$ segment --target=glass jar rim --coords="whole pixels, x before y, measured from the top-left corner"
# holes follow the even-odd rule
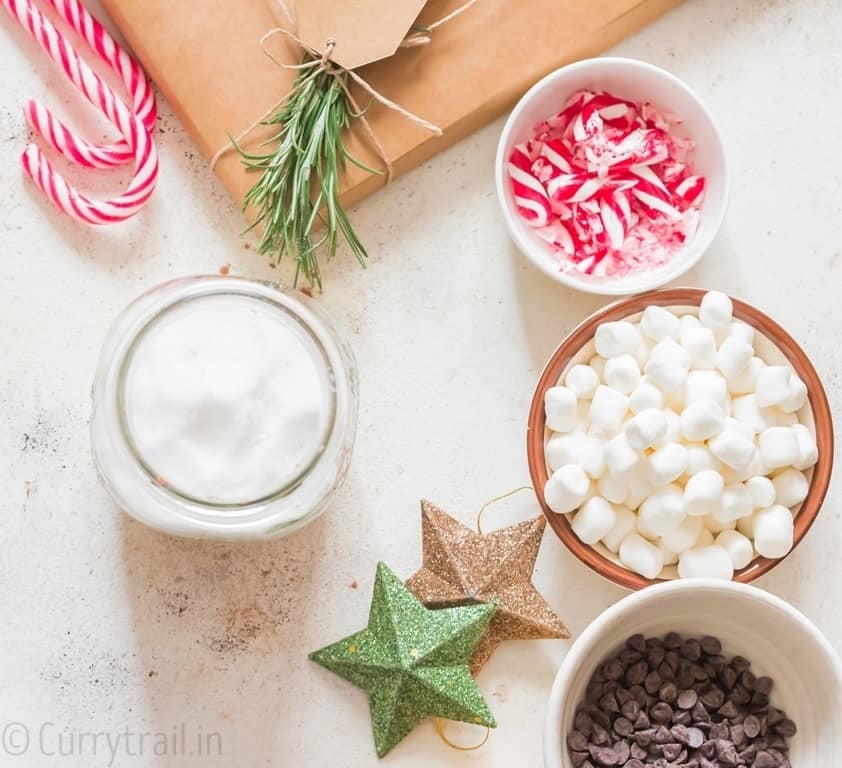
[[[128,451],[148,480],[161,491],[177,500],[213,513],[242,511],[278,500],[294,492],[307,478],[322,458],[330,437],[336,426],[337,411],[336,390],[336,372],[322,340],[309,324],[290,307],[265,294],[256,295],[242,290],[224,289],[214,286],[208,290],[177,297],[160,307],[136,330],[121,357],[117,373],[116,403],[119,429]],[[144,458],[133,437],[126,413],[126,384],[128,371],[138,347],[147,334],[172,311],[189,303],[207,298],[227,295],[241,297],[266,303],[289,318],[304,332],[318,354],[318,360],[324,367],[329,386],[326,392],[329,411],[318,447],[310,461],[291,479],[275,490],[258,497],[237,502],[216,502],[184,492],[154,471]],[[253,282],[244,279],[243,283]]]

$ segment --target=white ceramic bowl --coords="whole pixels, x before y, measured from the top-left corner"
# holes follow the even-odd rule
[[[700,259],[719,230],[725,214],[729,193],[729,184],[722,142],[714,121],[702,101],[687,85],[670,73],[653,65],[632,59],[605,57],[580,61],[557,70],[538,82],[522,97],[509,116],[499,142],[496,160],[496,189],[505,222],[514,242],[538,268],[557,281],[581,291],[606,295],[626,295],[656,288],[682,275]],[[548,244],[538,238],[532,229],[520,216],[516,208],[506,166],[513,146],[530,138],[534,124],[557,113],[572,93],[584,88],[609,91],[614,95],[638,102],[650,101],[658,108],[674,113],[682,119],[687,134],[696,141],[695,165],[697,172],[706,177],[706,189],[698,229],[694,237],[666,264],[656,269],[632,273],[623,277],[595,278],[562,271]]]
[[[713,635],[722,640],[726,656],[742,655],[752,662],[752,672],[773,677],[772,705],[784,709],[800,730],[791,741],[790,761],[795,768],[842,766],[842,662],[827,640],[809,620],[786,602],[757,588],[737,583],[706,580],[664,582],[626,597],[599,616],[573,644],[557,674],[549,700],[544,739],[544,768],[574,768],[565,744],[577,707],[584,695],[586,685],[599,663],[620,649],[629,635],[661,636],[672,630],[689,635]]]

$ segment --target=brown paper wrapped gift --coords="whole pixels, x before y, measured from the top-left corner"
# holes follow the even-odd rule
[[[679,0],[479,0],[461,15],[434,31],[430,45],[399,50],[395,55],[364,67],[359,72],[373,88],[408,110],[444,129],[442,136],[436,136],[394,111],[373,102],[365,115],[397,174],[412,168],[502,113],[530,86],[548,72],[568,62],[599,53],[678,4]],[[261,49],[260,40],[267,31],[280,25],[275,0],[104,0],[102,2],[207,159],[228,143],[228,135],[238,135],[284,96],[293,82],[295,71],[279,67]],[[216,165],[216,170],[237,202],[257,178],[244,169],[235,151],[226,153]],[[383,184],[385,180],[350,165],[345,179],[343,200],[351,204]],[[347,143],[351,152],[374,168],[384,165],[358,125]],[[419,24],[433,22],[463,4],[465,0],[430,0],[421,13]],[[302,50],[279,35],[267,43],[278,60],[293,63],[300,61]],[[271,128],[261,126],[243,141],[249,148],[270,134]],[[369,99],[363,92],[358,101],[365,105]],[[366,20],[376,30],[378,19]],[[338,0],[351,5],[356,0]]]

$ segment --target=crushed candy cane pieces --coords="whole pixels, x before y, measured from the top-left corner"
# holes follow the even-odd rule
[[[571,97],[558,114],[537,124],[530,141],[514,146],[507,165],[519,214],[552,249],[559,259],[562,271],[572,271],[596,277],[613,277],[660,266],[668,262],[696,232],[706,181],[691,167],[695,146],[693,140],[680,137],[675,130],[680,121],[647,103],[636,104],[604,92],[579,91]]]

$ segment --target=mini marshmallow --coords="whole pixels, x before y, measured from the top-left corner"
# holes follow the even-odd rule
[[[605,450],[604,441],[600,438],[594,435],[586,435],[580,446],[580,452],[577,459],[567,463],[579,463],[590,477],[597,479],[601,477],[604,473],[606,468],[605,461]]]
[[[638,513],[638,530],[653,537],[661,537],[681,524],[685,517],[682,491],[677,485],[671,484],[656,490],[641,503]]]
[[[668,430],[668,422],[667,417],[663,411],[657,408],[650,408],[640,412],[625,424],[624,429],[626,437],[630,445],[637,451],[642,451],[651,446],[666,435]]]
[[[720,509],[713,512],[713,517],[723,524],[732,521],[751,515],[754,510],[753,496],[742,482],[729,485],[725,485],[722,495]]]
[[[729,520],[723,521],[713,515],[709,515],[702,518],[704,527],[715,535],[725,530],[734,530],[737,526],[737,520]]]
[[[724,374],[726,379],[738,376],[749,364],[753,356],[754,351],[751,345],[738,338],[732,336],[725,339],[716,354],[716,367]]]
[[[687,445],[688,463],[686,473],[691,476],[695,475],[707,470],[714,470],[718,472],[722,469],[722,464],[710,451],[705,445]]]
[[[790,414],[794,413],[800,409],[805,403],[807,399],[807,388],[803,381],[793,372],[791,372],[789,383],[789,391],[787,397],[777,405],[784,412]]]
[[[716,360],[716,340],[712,329],[699,325],[686,324],[681,327],[680,339],[681,344],[690,354],[692,368],[699,370],[710,370],[714,368]]]
[[[735,571],[744,568],[752,561],[754,555],[754,549],[751,541],[744,535],[736,531],[728,530],[720,533],[716,538],[715,543],[726,551],[731,558]]]
[[[755,394],[749,394],[732,399],[732,414],[735,419],[751,427],[756,434],[776,425],[776,414],[771,408],[763,407],[759,405]]]
[[[764,557],[771,558],[782,558],[792,549],[794,534],[793,518],[791,512],[784,506],[776,504],[769,508],[758,512],[755,516],[754,523],[754,545],[757,552]]]
[[[644,377],[643,377],[632,392],[629,399],[629,405],[630,409],[633,413],[638,414],[647,409],[652,408],[659,409],[663,407],[663,395],[660,389],[655,386]]]
[[[660,341],[653,347],[651,355],[644,368],[648,378],[657,386],[663,390],[673,392],[679,390],[684,384],[690,368],[690,354],[673,339],[668,337]]]
[[[695,545],[695,548],[699,548],[712,545],[714,544],[714,536],[704,525],[704,520],[703,525],[699,537]]]
[[[760,456],[759,451],[755,450],[754,457],[747,467],[740,470],[736,470],[729,467],[724,467],[722,472],[727,484],[739,482],[745,482],[753,477],[765,475],[768,471],[763,462]]]
[[[580,399],[584,399],[591,398],[600,383],[600,377],[597,373],[591,366],[579,364],[571,367],[564,379],[565,385]]]
[[[635,514],[632,510],[625,506],[618,506],[614,508],[615,517],[615,521],[612,529],[603,536],[602,543],[612,552],[617,553],[623,540],[630,534],[635,532],[637,519]]]
[[[552,511],[561,514],[566,514],[578,508],[587,497],[590,487],[590,480],[581,466],[574,464],[567,464],[554,471],[545,485],[544,492],[545,501]]]
[[[588,436],[581,430],[567,433],[555,433],[550,437],[545,446],[545,457],[548,465],[553,471],[566,464],[573,464],[578,463],[586,444]]]
[[[734,321],[729,325],[727,332],[727,337],[735,337],[753,346],[754,343],[755,333],[754,329],[746,323],[741,321]]]
[[[797,462],[794,462],[794,467],[803,471],[813,466],[818,460],[818,451],[815,438],[808,428],[801,424],[796,424],[791,427],[797,438],[799,449],[799,456]]]
[[[721,546],[715,544],[710,546],[689,549],[681,554],[678,567],[678,573],[681,578],[710,578],[728,580],[732,580],[734,568],[732,560],[728,552]]]
[[[725,426],[734,430],[744,436],[747,440],[754,441],[755,433],[751,426],[733,417],[726,418]]]
[[[643,501],[655,490],[655,486],[651,483],[645,463],[641,462],[627,477],[629,492],[626,505],[633,509],[637,509]]]
[[[624,566],[646,578],[653,579],[659,575],[664,566],[663,554],[659,548],[642,537],[636,534],[630,534],[623,541],[619,549],[619,559]]]
[[[604,380],[604,371],[606,359],[600,355],[596,355],[589,360],[588,365],[597,375],[601,382]]]
[[[684,436],[688,441],[697,442],[707,440],[720,432],[725,427],[725,415],[719,405],[712,399],[698,401],[687,407],[681,412],[681,429]]]
[[[734,395],[749,394],[755,392],[757,379],[760,371],[766,367],[766,363],[761,359],[757,357],[752,357],[747,366],[738,375],[727,378],[727,384],[729,392]]]
[[[589,418],[592,424],[609,434],[615,433],[622,425],[624,417],[628,409],[628,397],[621,393],[604,385],[599,385],[594,394],[589,412]]]
[[[729,415],[729,400],[727,382],[717,371],[689,371],[685,387],[684,400],[685,406],[689,406],[704,400],[713,400],[720,406],[725,414]]]
[[[622,504],[626,501],[629,492],[626,479],[609,474],[603,474],[597,482],[597,489],[598,493],[612,503],[618,505]]]
[[[668,338],[678,339],[680,331],[680,322],[678,317],[668,310],[656,305],[650,305],[644,310],[640,322],[640,328],[644,335],[655,342]]]
[[[649,479],[654,486],[662,486],[673,482],[685,471],[687,464],[687,452],[685,446],[680,443],[670,443],[654,451],[648,458]]]
[[[793,468],[789,468],[776,475],[772,480],[775,492],[775,503],[788,507],[793,507],[802,503],[807,496],[809,489],[809,482],[803,472]]]
[[[678,560],[678,554],[669,549],[665,544],[662,538],[653,543],[660,549],[663,556],[663,560],[664,566],[667,566],[677,564]]]
[[[649,339],[644,337],[636,351],[634,352],[633,356],[638,363],[639,367],[643,367],[649,358],[654,343]]]
[[[598,542],[614,527],[616,520],[615,511],[609,502],[602,497],[594,496],[581,506],[571,521],[571,529],[583,543],[592,545]]]
[[[605,368],[605,382],[607,386],[628,396],[639,383],[641,377],[640,368],[636,359],[631,355],[626,354],[608,359]]]
[[[725,464],[734,469],[739,470],[747,468],[755,457],[756,449],[754,443],[732,426],[728,425],[717,435],[709,441],[708,445],[713,455]]]
[[[695,546],[701,532],[703,525],[702,519],[698,517],[686,517],[679,526],[663,535],[661,540],[666,548],[679,555],[683,552]]]
[[[727,329],[732,319],[733,307],[731,299],[725,294],[718,291],[710,291],[705,294],[701,301],[699,309],[699,319],[702,325],[716,331]]]
[[[546,426],[556,432],[569,432],[575,429],[577,417],[577,399],[573,391],[566,387],[554,386],[546,391],[544,400],[545,404]]]
[[[595,349],[599,355],[605,358],[610,358],[625,354],[634,354],[641,342],[640,332],[636,326],[627,321],[603,322],[597,327],[594,338]]]
[[[746,480],[745,485],[752,497],[754,507],[761,509],[771,506],[775,503],[776,490],[772,480],[765,476],[756,476]]]
[[[756,511],[753,515],[741,518],[736,521],[736,529],[741,533],[753,541],[754,537],[754,523],[757,513]]]
[[[705,470],[691,476],[686,483],[684,491],[684,504],[686,514],[690,516],[704,516],[715,513],[720,509],[722,502],[722,496],[725,485],[722,475],[714,470]]]
[[[667,420],[667,431],[665,435],[654,443],[655,447],[660,448],[671,443],[681,442],[681,423],[680,416],[674,411],[670,409],[664,409],[663,412]]]
[[[640,462],[640,458],[636,451],[630,446],[624,433],[620,433],[605,444],[605,464],[608,472],[615,477],[623,477],[633,469]]]
[[[771,469],[793,465],[798,461],[800,456],[798,434],[790,427],[774,427],[759,433],[758,444],[761,458],[765,466]]]
[[[763,368],[758,373],[756,384],[756,396],[758,405],[765,407],[777,405],[787,399],[790,392],[790,377],[793,370],[787,365],[771,365]]]

